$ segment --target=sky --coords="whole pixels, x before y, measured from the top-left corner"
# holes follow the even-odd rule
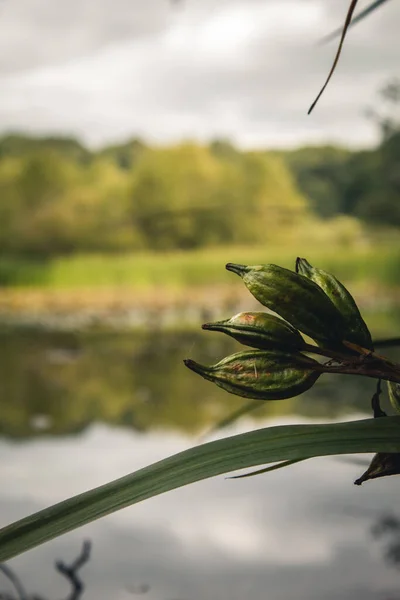
[[[326,92],[311,115],[306,111],[325,80],[336,50],[336,42],[319,46],[320,38],[343,23],[349,0],[6,0],[0,0],[0,134],[15,132],[74,136],[93,148],[139,136],[150,143],[165,145],[187,139],[203,141],[224,137],[243,148],[290,147],[307,144],[337,143],[353,147],[370,146],[378,140],[378,129],[365,114],[370,105],[378,106],[377,92],[386,83],[399,75],[400,41],[398,26],[400,19],[400,1],[389,2],[349,32],[339,66]],[[371,1],[359,0],[359,11]]]

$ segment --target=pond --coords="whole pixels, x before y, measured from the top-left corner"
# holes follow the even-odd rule
[[[359,488],[352,483],[366,468],[369,456],[333,457],[310,460],[273,473],[242,480],[232,480],[222,476],[171,492],[118,512],[13,559],[7,564],[17,573],[29,593],[48,598],[66,598],[70,586],[54,568],[56,558],[70,562],[79,555],[84,539],[92,541],[91,559],[82,569],[86,600],[143,598],[147,600],[311,600],[400,598],[400,574],[397,569],[400,547],[400,509],[396,509],[400,479],[393,477],[370,482]],[[260,405],[234,422],[228,418],[247,403],[196,377],[182,365],[182,358],[191,357],[209,364],[238,349],[237,343],[218,334],[187,332],[58,332],[6,329],[0,333],[0,453],[0,526],[72,495],[101,484],[201,442],[270,425],[348,420],[368,417],[375,381],[345,376],[323,376],[312,390],[297,398]],[[399,322],[395,317],[381,334],[395,334]],[[0,573],[0,592],[13,591],[7,579]]]

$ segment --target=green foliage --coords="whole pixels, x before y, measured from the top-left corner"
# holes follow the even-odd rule
[[[139,139],[133,139],[125,143],[106,147],[99,152],[98,156],[111,161],[121,169],[129,171],[133,168],[143,152],[146,148],[146,145]]]
[[[164,253],[161,261],[159,253],[154,251],[111,254],[101,252],[52,257],[45,260],[16,257],[0,256],[0,285],[12,287],[41,287],[45,293],[48,289],[64,291],[71,290],[86,292],[93,287],[93,294],[97,293],[95,287],[110,290],[118,288],[121,299],[125,290],[134,288],[137,293],[148,292],[158,297],[160,288],[165,292],[182,292],[191,295],[194,287],[201,286],[205,289],[210,288],[210,297],[213,298],[213,290],[221,289],[220,269],[227,255],[245,260],[249,264],[256,264],[267,252],[269,260],[291,267],[293,253],[307,251],[311,260],[336,273],[343,280],[358,285],[375,286],[379,284],[392,288],[397,285],[400,266],[400,245],[397,235],[392,239],[383,231],[384,239],[365,245],[353,245],[353,238],[359,235],[358,228],[350,227],[348,233],[340,223],[337,231],[331,226],[325,228],[320,225],[314,233],[319,235],[316,240],[302,232],[300,237],[294,237],[283,245],[267,244],[252,246],[222,246]],[[25,288],[24,293],[28,301],[28,294]],[[226,282],[224,288],[230,284]]]
[[[276,227],[287,229],[306,211],[306,203],[294,186],[287,169],[279,158],[224,149],[221,145],[208,148],[189,143],[163,149],[149,149],[137,140],[90,154],[73,140],[50,138],[36,140],[19,136],[9,136],[0,140],[0,252],[9,256],[46,257],[80,251],[99,250],[108,251],[186,249],[218,244],[244,242],[252,244],[276,235]]]
[[[32,156],[39,152],[50,152],[58,154],[62,159],[70,159],[83,164],[90,162],[91,158],[91,152],[84,147],[74,138],[56,137],[44,137],[36,138],[25,135],[11,134],[0,138],[0,158],[12,157],[17,158]]]
[[[109,252],[185,250],[211,246],[239,244],[246,245],[288,243],[301,231],[317,236],[324,226],[320,219],[326,219],[326,233],[333,228],[332,216],[351,215],[370,223],[394,226],[400,225],[398,164],[400,135],[393,127],[376,150],[353,152],[334,147],[308,148],[284,152],[242,152],[227,141],[217,139],[207,147],[189,143],[166,148],[150,148],[138,139],[90,153],[73,139],[55,138],[37,139],[14,135],[0,139],[0,251],[3,256],[44,258],[80,252]]]
[[[163,460],[124,477],[69,499],[23,519],[0,530],[0,560],[4,561],[78,527],[133,504],[188,484],[221,474],[244,468],[281,461],[296,461],[317,456],[366,452],[399,452],[399,417],[390,417],[383,419],[371,419],[362,421],[321,425],[300,425],[273,427],[243,434],[195,447]]]
[[[308,147],[282,153],[302,193],[309,199],[311,207],[318,215],[324,218],[330,218],[338,213],[345,212],[343,204],[343,194],[346,188],[350,173],[347,165],[352,154],[346,150],[330,146]]]
[[[165,249],[178,248],[185,249],[219,243],[253,243],[273,237],[275,228],[293,227],[295,221],[305,212],[305,202],[294,188],[288,171],[279,159],[254,153],[244,153],[240,154],[214,147],[210,150],[190,143],[173,148],[143,152],[133,173],[133,183],[130,190],[131,206],[131,218],[145,248]]]
[[[358,174],[357,182],[358,186],[358,194],[354,194],[355,207],[354,211],[359,217],[372,224],[395,225],[400,226],[400,130],[385,139],[371,157],[368,172],[365,166]]]
[[[65,156],[61,157],[53,150],[41,150],[18,159],[9,157],[0,160],[0,250],[4,254],[15,256],[27,255],[41,257],[74,252],[79,248],[83,250],[100,249],[118,249],[126,243],[126,238],[121,245],[120,237],[124,235],[124,197],[122,183],[123,179],[117,168],[107,163],[103,164],[100,160],[83,166]],[[131,232],[124,236],[130,241]]]
[[[368,223],[385,226],[400,226],[400,184],[399,177],[400,133],[396,132],[384,140],[376,149],[352,152],[330,147],[322,148],[306,148],[286,153],[284,157],[302,193],[310,200],[311,208],[323,218],[331,217],[339,213],[355,216]]]

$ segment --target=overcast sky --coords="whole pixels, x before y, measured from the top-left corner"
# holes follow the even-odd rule
[[[149,141],[163,144],[189,138],[203,140],[225,136],[243,147],[271,147],[335,141],[355,146],[371,144],[376,140],[376,129],[364,116],[365,108],[376,100],[376,92],[388,80],[399,75],[400,41],[399,35],[400,1],[392,1],[351,30],[337,71],[314,113],[307,117],[307,109],[327,76],[337,43],[317,46],[320,37],[343,23],[349,0],[164,0],[0,0],[0,132],[23,131],[73,135],[94,146],[140,136]],[[370,0],[359,0],[359,10],[369,4]]]

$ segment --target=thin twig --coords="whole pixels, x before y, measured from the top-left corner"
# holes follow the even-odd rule
[[[376,9],[388,1],[389,0],[375,0],[355,16],[351,21],[349,25],[348,29],[352,27]],[[320,43],[323,44],[327,43],[338,37],[342,33],[342,28],[339,28],[324,37],[320,41]]]
[[[56,561],[55,566],[58,571],[68,579],[72,587],[71,593],[67,598],[67,600],[78,600],[84,592],[84,584],[78,576],[78,571],[90,560],[91,542],[87,540],[83,544],[81,553],[75,561],[69,566],[61,561]]]
[[[19,600],[28,600],[28,596],[26,592],[22,583],[17,575],[12,571],[10,567],[3,563],[0,563],[0,570],[9,580],[13,585],[17,593]]]
[[[400,365],[389,360],[385,357],[373,351],[343,340],[344,345],[358,354],[352,355],[324,348],[320,348],[310,344],[305,344],[303,350],[309,353],[313,353],[331,358],[337,365],[332,364],[332,360],[325,363],[316,364],[314,369],[327,373],[336,373],[367,376],[372,378],[388,380],[393,382],[400,383]]]
[[[396,383],[400,383],[400,368],[395,370],[383,363],[367,363],[369,362],[362,363],[351,362],[337,366],[322,365],[322,364],[314,367],[315,370],[319,370],[324,373],[351,375],[356,375],[395,382]]]
[[[347,31],[352,19],[353,13],[356,7],[358,0],[351,0],[350,5],[348,10],[343,28],[342,33],[337,51],[334,59],[333,64],[327,78],[324,84],[316,98],[308,110],[308,115],[312,112],[319,99],[325,90],[335,70],[339,60],[341,53],[344,41]]]

